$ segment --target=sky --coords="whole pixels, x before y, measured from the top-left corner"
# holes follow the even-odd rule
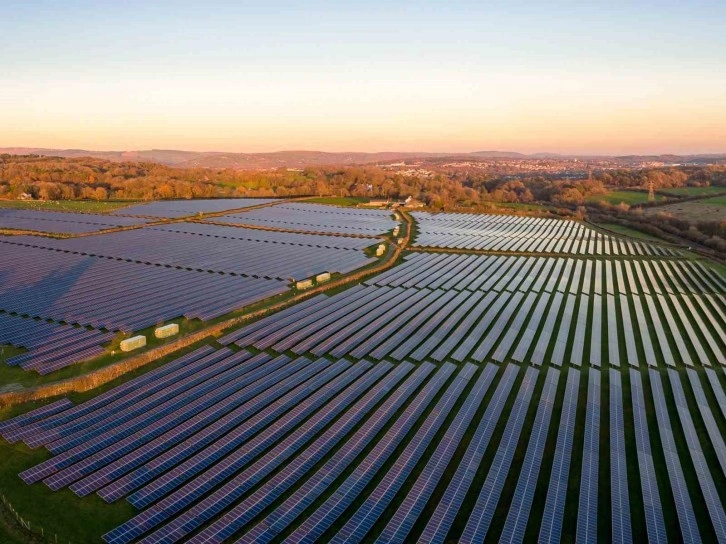
[[[0,17],[0,147],[42,147],[104,150],[177,149],[205,151],[256,152],[297,149],[336,151],[457,151],[496,150],[585,154],[726,153],[726,1],[495,2],[479,1],[245,1],[27,1],[4,0]]]

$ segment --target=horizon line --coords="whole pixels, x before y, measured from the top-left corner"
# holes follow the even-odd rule
[[[0,146],[0,152],[7,150],[28,150],[32,155],[33,150],[100,153],[129,153],[152,152],[174,152],[208,154],[228,154],[258,155],[288,153],[361,154],[373,155],[383,154],[434,155],[442,156],[471,155],[483,153],[518,154],[525,158],[540,155],[551,155],[566,158],[570,157],[607,158],[638,156],[668,156],[689,157],[726,155],[726,150],[718,152],[702,151],[683,153],[666,151],[617,153],[597,152],[586,153],[551,151],[526,152],[509,149],[482,149],[471,151],[417,151],[395,150],[362,151],[358,150],[330,151],[320,149],[278,149],[266,151],[241,151],[221,150],[203,151],[191,149],[186,149],[154,147],[143,149],[97,149],[76,147],[11,146]]]

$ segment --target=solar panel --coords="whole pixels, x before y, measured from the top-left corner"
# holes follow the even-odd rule
[[[583,544],[596,541],[597,537],[598,491],[599,448],[601,371],[590,369],[588,375],[588,392],[587,403],[580,483],[580,491],[576,535],[576,543]]]
[[[538,374],[536,368],[528,367],[508,419],[502,438],[487,476],[461,536],[459,541],[463,543],[483,542],[492,520],[517,446]]]
[[[540,397],[538,407],[523,464],[522,464],[519,478],[499,542],[523,542],[536,487],[542,461],[559,379],[559,371],[549,367],[543,390]]]
[[[610,485],[611,507],[611,535],[613,542],[623,543],[632,542],[632,533],[630,517],[630,504],[628,492],[627,469],[625,446],[622,385],[620,371],[610,368],[609,373],[609,414],[610,430],[609,434],[610,442]]]
[[[175,524],[190,524],[189,532],[223,510],[283,463],[287,462],[285,468],[273,478],[275,485],[271,488],[261,488],[240,504],[239,524],[248,523],[268,504],[274,501],[276,496],[290,486],[349,433],[410,371],[413,365],[404,363],[398,365],[351,407],[351,402],[370,384],[368,375],[351,386],[258,460],[236,476],[231,477],[255,457],[251,453],[241,450],[211,468],[178,490],[104,536],[104,540],[109,543],[129,542],[160,525],[175,514],[184,511],[178,518],[162,528],[157,536],[175,532]],[[167,491],[149,488],[133,495],[131,502],[138,507],[147,506],[164,495]],[[306,450],[308,457],[294,455],[331,422],[335,422]],[[197,504],[193,512],[187,510],[190,505],[220,484],[224,485]],[[387,363],[379,363],[374,369],[391,369]],[[419,384],[423,371],[412,380]],[[394,402],[401,400],[399,394]]]
[[[444,473],[472,420],[492,382],[497,372],[497,367],[491,363],[486,365],[467,398],[444,435],[427,463],[406,496],[400,503],[395,513],[387,524],[377,540],[380,543],[392,544],[404,542]]]
[[[378,485],[331,540],[342,544],[361,541],[371,529],[383,511],[391,502],[433,440],[459,397],[477,369],[475,365],[467,364],[462,369],[397,459]],[[356,495],[357,491],[374,476],[373,467],[380,463],[367,463],[374,452],[371,453],[338,490],[335,496],[328,500],[307,520],[311,522],[316,517],[314,528],[306,532],[306,523],[289,538],[293,541],[304,536],[308,539],[318,537],[332,522],[332,516],[328,515],[326,524],[320,523],[319,518],[324,509],[332,507],[331,502],[336,502],[334,508],[340,512],[344,504],[349,505]],[[347,500],[340,496],[341,490],[354,478],[359,479],[350,485],[351,492],[348,496]]]
[[[0,208],[0,228],[55,233],[80,234],[93,232],[120,227],[132,226],[144,224],[145,220],[129,217],[120,217],[112,215],[83,213],[78,213],[21,209]]]
[[[575,335],[572,344],[572,350],[570,358],[570,362],[578,366],[582,366],[583,356],[583,352],[585,344],[585,334],[587,327],[587,321],[589,302],[589,296],[583,293],[580,297],[579,306],[576,321]]]
[[[575,424],[580,378],[580,371],[572,368],[567,371],[567,380],[553,462],[539,535],[539,542],[546,543],[557,543],[561,541],[562,527],[568,483],[570,462]]]
[[[693,393],[700,413],[718,460],[725,475],[726,473],[726,446],[722,435],[710,407],[697,372],[689,368],[687,372]]]
[[[668,374],[679,418],[683,429],[684,435],[697,477],[715,532],[719,541],[726,541],[726,516],[701,446],[687,403],[678,372],[672,369],[668,369]]]
[[[226,430],[230,430],[235,424],[245,422],[244,428],[235,430],[240,443],[265,427],[265,409],[271,405],[278,410],[273,409],[268,415],[278,415],[305,399],[312,389],[322,387],[329,381],[350,366],[347,362],[331,365],[330,361],[321,359],[285,378],[281,378],[273,388],[269,388],[253,398],[228,412],[212,407],[190,419],[182,425],[170,431],[70,486],[75,493],[82,496],[99,489],[148,461],[167,451],[170,447],[204,433],[206,439],[211,428],[226,424]],[[173,463],[177,464],[180,458],[176,449]],[[279,400],[277,405],[272,404]]]
[[[288,290],[287,281],[207,273],[75,254],[0,241],[4,257],[0,262],[0,273],[5,279],[0,287],[1,309],[20,314],[115,331],[120,330],[129,332],[155,325],[161,320],[167,320],[182,316],[206,320],[223,315],[235,309]]]
[[[288,202],[239,213],[234,213],[215,218],[215,222],[283,228],[301,231],[322,232],[346,234],[369,235],[383,234],[395,228],[399,223],[392,218],[391,212],[382,210],[350,208],[343,208],[317,204],[297,202]]]
[[[650,369],[649,374],[652,393],[662,447],[674,499],[682,537],[684,542],[701,542],[697,523],[688,491],[685,478],[680,461],[668,411],[660,375],[656,370]]]
[[[508,397],[519,369],[516,365],[507,365],[500,381],[477,427],[476,431],[442,497],[418,540],[421,543],[443,543],[463,502],[480,464]]]
[[[274,203],[276,199],[254,198],[241,198],[237,199],[206,199],[172,200],[157,201],[125,207],[114,211],[114,215],[133,215],[150,217],[173,218],[195,215],[202,213],[214,213],[228,210],[232,210]]]
[[[264,520],[253,527],[241,537],[239,542],[267,543],[301,515],[304,510],[331,485],[336,478],[351,464],[385,425],[392,420],[407,397],[415,392],[421,380],[417,381],[415,387],[400,387],[388,401],[386,406],[371,416],[357,432],[291,495]],[[440,369],[414,398],[399,418],[394,421],[387,434],[394,449],[418,419],[425,408],[454,370],[454,366],[449,364]],[[240,520],[234,508],[200,533],[199,538],[228,538],[241,528]],[[311,517],[300,526],[312,530],[319,526],[324,526],[327,518]],[[424,362],[415,372],[413,378],[418,375],[422,378],[433,370],[432,366]],[[383,438],[371,451],[380,450],[386,442]],[[342,485],[335,493],[341,493],[349,488]],[[356,489],[354,482],[349,482],[350,487]],[[416,382],[410,379],[409,383]],[[313,525],[304,525],[309,522]]]
[[[707,377],[710,384],[718,405],[725,419],[726,417],[726,395],[716,373],[713,369],[707,368],[705,371]]]
[[[640,372],[630,369],[630,378],[635,436],[641,487],[646,521],[646,527],[649,541],[655,543],[667,543],[667,536],[658,487],[648,428],[644,391]]]

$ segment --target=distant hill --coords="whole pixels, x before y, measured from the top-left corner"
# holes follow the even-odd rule
[[[201,152],[176,150],[95,151],[78,149],[59,149],[16,147],[0,148],[0,154],[55,156],[67,158],[89,157],[115,161],[149,161],[172,166],[222,169],[227,168],[243,170],[262,170],[276,168],[303,168],[307,166],[319,166],[338,165],[343,166],[447,158],[471,160],[505,159],[568,159],[575,158],[592,159],[597,157],[591,156],[569,156],[552,153],[525,154],[509,151],[479,151],[467,153],[380,152],[376,153],[356,152],[331,152],[296,150],[262,153]],[[625,164],[644,161],[654,161],[668,163],[691,162],[703,162],[726,159],[726,153],[682,156],[666,154],[651,156],[630,156],[610,157]],[[602,156],[596,158],[608,158]]]

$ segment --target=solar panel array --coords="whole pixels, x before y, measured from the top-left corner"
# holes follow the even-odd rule
[[[177,230],[144,228],[111,233],[101,236],[66,239],[51,239],[28,236],[14,237],[4,244],[19,244],[56,252],[65,252],[137,263],[159,265],[198,271],[280,279],[287,280],[291,278],[302,279],[323,272],[335,272],[346,273],[375,261],[375,258],[367,257],[360,247],[348,249],[328,246],[311,245],[321,238],[330,238],[333,245],[336,237],[317,237],[313,240],[305,240],[306,235],[292,234],[277,235],[281,238],[287,236],[288,242],[238,238],[240,229],[230,228],[227,237],[213,237],[182,232]],[[174,229],[184,228],[184,224],[177,224]],[[372,241],[368,240],[363,247],[370,246]]]
[[[59,233],[78,234],[94,232],[119,227],[141,225],[146,221],[142,219],[100,214],[94,214],[63,212],[53,212],[33,210],[0,208],[0,229],[26,230],[51,233]]]
[[[157,201],[125,207],[114,211],[113,215],[124,215],[160,218],[176,218],[197,215],[201,213],[215,213],[252,207],[276,202],[276,199],[256,198],[241,198],[237,199],[205,199]]]
[[[461,362],[510,361],[561,366],[567,361],[577,366],[621,366],[620,348],[626,347],[621,359],[633,366],[657,366],[660,357],[668,366],[726,364],[726,323],[721,317],[724,308],[719,279],[697,264],[669,260],[643,262],[650,274],[640,282],[616,284],[604,275],[609,268],[598,266],[599,260],[546,257],[517,257],[413,253],[403,263],[354,288],[269,317],[224,336],[221,343],[301,354],[365,357],[376,359],[454,361]],[[615,261],[615,270],[630,270],[630,262]],[[636,348],[636,333],[643,350],[642,355]],[[632,322],[637,322],[640,330],[633,330]],[[589,346],[583,340],[589,331]],[[648,301],[645,307],[639,302],[642,298]]]
[[[500,215],[452,213],[433,214],[426,212],[412,212],[417,224],[417,235],[414,242],[416,246],[509,252],[565,253],[583,255],[616,256],[679,256],[679,251],[667,247],[638,241],[621,239],[589,229],[581,223],[568,220]]]
[[[692,506],[704,501],[718,539],[723,512],[715,482],[720,478],[705,459],[706,449],[716,446],[697,435],[677,370],[668,370],[669,391],[662,388],[661,371],[588,370],[584,381],[576,368],[521,369],[518,364],[442,364],[318,358],[212,348],[204,346],[79,405],[64,399],[0,424],[3,439],[49,450],[51,457],[19,474],[27,484],[42,482],[54,491],[67,487],[81,497],[95,492],[108,502],[127,498],[140,512],[104,536],[105,542],[266,542],[279,539],[292,542],[396,542],[497,541],[524,542],[538,534],[541,542],[557,542],[567,533],[586,543],[598,535],[600,457],[609,456],[612,527],[607,529],[607,540],[633,540],[626,465],[638,465],[648,538],[653,541],[680,539],[691,542],[708,537],[710,529],[696,524]],[[666,527],[658,486],[672,488],[680,527]],[[668,469],[668,481],[654,471],[650,425],[659,433]],[[683,461],[675,440],[688,440],[687,456],[695,468],[700,491],[696,494],[685,484]],[[610,448],[600,449],[601,396],[607,387]],[[636,439],[634,460],[624,443],[626,420],[632,416]],[[697,402],[708,397],[695,370],[687,372]],[[708,400],[700,412],[705,422],[716,417]],[[658,424],[646,420],[649,401],[653,402]],[[562,400],[558,426],[551,428],[558,398]],[[566,504],[574,504],[577,520],[564,517]],[[584,434],[575,441],[575,420],[584,422]],[[578,478],[579,494],[568,493],[573,476]],[[577,476],[568,469],[572,459],[582,468]],[[546,455],[548,441],[554,445],[554,456]],[[626,379],[633,397],[622,394]],[[681,421],[677,428],[669,425],[675,415]],[[668,401],[677,409],[669,415]],[[578,406],[578,396],[588,401]]]
[[[46,460],[21,472],[24,482],[85,496],[96,493],[107,503],[126,499],[138,512],[102,537],[107,542],[405,542],[562,541],[726,541],[726,520],[720,487],[726,477],[726,448],[721,430],[726,422],[726,320],[725,280],[699,263],[675,259],[473,255],[412,253],[391,270],[330,296],[322,294],[231,331],[218,340],[224,347],[204,346],[80,404],[63,399],[0,424],[3,439],[49,450]],[[207,240],[219,236],[290,246],[280,233],[232,227],[180,222],[154,231]],[[56,252],[72,258],[223,278],[228,277]],[[335,247],[342,251],[360,251],[345,238]],[[51,251],[4,244],[25,251]]]
[[[237,308],[286,291],[288,287],[285,281],[205,273],[74,254],[7,243],[2,243],[3,258],[0,262],[0,310],[35,317],[111,330],[136,331],[179,316],[207,320],[227,313]]]
[[[375,236],[383,234],[394,229],[399,223],[393,219],[391,212],[383,210],[350,208],[340,208],[326,205],[306,203],[282,203],[277,205],[251,210],[247,212],[231,214],[215,218],[215,222],[219,222],[303,231],[345,234],[352,235]]]
[[[38,338],[33,350],[7,361],[44,374],[104,353],[103,345],[113,338],[107,331],[123,331],[128,333],[179,317],[208,320],[289,290],[290,280],[302,280],[325,272],[345,274],[377,261],[363,251],[381,241],[370,237],[286,232],[191,222],[181,222],[69,239],[16,236],[0,239],[0,312],[53,321],[45,324],[17,317],[20,329],[7,330],[2,343],[30,349],[29,336]],[[112,215],[12,210],[0,210],[0,227],[5,217],[11,227],[53,231],[55,223],[64,227],[57,232],[86,232],[116,226],[143,226],[144,219],[135,216],[170,218],[191,215],[198,211],[215,212],[274,203],[275,199],[233,199],[197,201],[164,201],[125,208]],[[334,225],[339,220],[348,226],[362,220],[394,222],[388,212],[347,210],[323,206],[304,205],[297,210]],[[66,323],[103,330],[87,331],[62,325]],[[41,338],[48,338],[47,346],[39,344]],[[25,220],[38,223],[26,226]],[[296,213],[282,209],[282,214]]]
[[[225,226],[202,222],[182,222],[166,225],[158,225],[150,228],[168,232],[192,234],[216,238],[250,241],[266,242],[298,246],[316,247],[358,250],[367,248],[374,244],[370,239],[333,234],[327,235],[308,233],[294,233],[265,230],[241,227]]]
[[[8,345],[20,348],[25,348],[26,352],[6,359],[7,364],[21,367],[27,370],[34,370],[41,374],[46,374],[85,359],[89,359],[104,353],[103,345],[111,340],[114,335],[96,330],[57,324],[37,319],[28,319],[0,312],[0,345]]]

